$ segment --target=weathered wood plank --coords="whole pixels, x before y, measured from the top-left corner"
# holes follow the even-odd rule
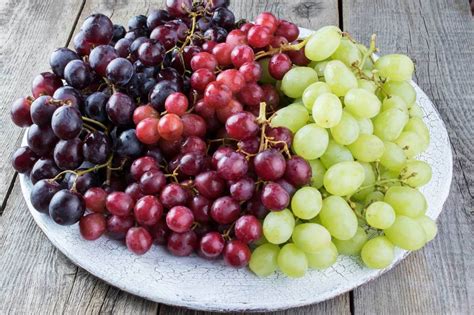
[[[65,44],[73,28],[75,20],[82,5],[81,1],[69,0],[65,1],[53,0],[20,2],[9,0],[0,2],[0,125],[2,129],[2,136],[0,140],[0,178],[0,206],[4,206],[8,190],[13,182],[14,172],[11,167],[10,156],[19,144],[23,132],[10,121],[10,107],[13,101],[20,97],[31,94],[30,88],[32,80],[36,74],[45,71],[49,71],[49,56],[54,49]]]
[[[343,28],[358,39],[365,40],[373,33],[378,33],[378,44],[382,54],[396,52],[406,53],[412,57],[416,64],[415,80],[430,97],[440,112],[447,126],[454,150],[454,177],[450,196],[439,219],[439,236],[422,250],[412,254],[391,272],[366,285],[354,290],[354,313],[379,314],[419,313],[434,314],[468,314],[474,309],[474,260],[472,259],[474,230],[474,205],[473,196],[474,166],[472,162],[472,152],[474,145],[473,115],[472,106],[474,100],[472,52],[474,48],[474,25],[467,1],[460,0],[452,1],[393,1],[343,0]]]

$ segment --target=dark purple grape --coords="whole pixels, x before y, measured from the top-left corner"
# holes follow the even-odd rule
[[[151,91],[150,90],[149,100],[151,104],[155,109],[159,111],[163,111],[166,98],[171,94],[179,91],[178,86],[176,83],[169,81],[165,80],[167,81],[162,81],[157,83]]]
[[[141,96],[140,89],[143,83],[142,83],[145,78],[145,76],[141,73],[136,73],[127,84],[124,88],[125,91],[127,95],[131,97],[132,99],[136,99],[140,97]]]
[[[12,120],[17,126],[22,127],[27,127],[33,124],[31,117],[31,110],[32,100],[28,97],[23,97],[14,101],[11,107],[10,111],[10,115]]]
[[[155,66],[162,62],[162,61],[164,57],[165,51],[163,47],[160,43],[154,43],[146,42],[142,44],[141,44],[138,51],[138,57],[141,62],[146,66]]]
[[[70,86],[64,86],[55,91],[54,96],[53,94],[53,99],[67,101],[66,104],[68,104],[76,107],[81,110],[83,107],[83,102],[84,102],[81,94],[78,90]]]
[[[56,75],[62,78],[64,77],[64,70],[66,66],[69,62],[73,60],[80,59],[76,52],[64,47],[60,48],[58,48],[51,54],[49,63],[52,70]]]
[[[147,17],[144,15],[139,15],[132,17],[128,22],[128,27],[129,31],[139,30],[142,29],[147,30]]]
[[[166,6],[167,10],[171,16],[176,17],[181,17],[187,15],[187,13],[191,11],[192,9],[192,0],[166,0]]]
[[[144,77],[146,78],[144,79],[139,87],[140,94],[140,98],[144,101],[148,100],[148,96],[156,84],[156,80],[152,78],[148,78]]]
[[[67,140],[60,140],[56,145],[54,151],[54,160],[56,164],[60,169],[65,170],[72,170],[76,169],[81,165],[84,160],[82,150],[82,141],[78,138]]]
[[[89,63],[91,67],[95,72],[103,77],[107,76],[106,75],[106,69],[108,65],[113,59],[118,58],[118,54],[112,46],[108,45],[99,45],[93,49],[90,53],[89,58]]]
[[[154,40],[160,43],[164,46],[165,50],[168,50],[172,48],[177,44],[178,40],[178,35],[176,30],[169,26],[164,25],[160,25],[153,30],[150,35],[150,39]]]
[[[18,148],[13,154],[11,160],[12,165],[15,170],[19,173],[27,173],[31,171],[34,165],[38,159],[38,157],[29,147],[25,146]]]
[[[66,174],[64,181],[69,189],[73,188],[75,181],[75,189],[81,194],[85,194],[86,191],[91,188],[99,185],[97,177],[94,173],[90,172],[87,173],[83,174],[78,177],[77,182],[76,179],[76,175],[71,173]],[[84,169],[80,169],[77,171],[81,171]]]
[[[127,84],[133,76],[134,72],[133,66],[131,62],[124,58],[116,58],[109,63],[106,69],[106,75],[108,79],[111,83],[123,86]]]
[[[83,150],[84,159],[89,162],[96,164],[102,164],[106,162],[109,155],[111,151],[111,145],[108,137],[104,133],[99,131],[96,131],[89,134],[85,137],[83,146]]]
[[[39,97],[32,102],[30,110],[31,118],[33,123],[39,126],[45,127],[50,125],[52,116],[54,112],[58,107],[55,103],[52,102],[52,98],[48,95],[44,95]]]
[[[208,17],[204,16],[197,20],[197,28],[203,32],[207,31],[212,25],[212,19]]]
[[[182,75],[175,69],[171,67],[167,67],[160,70],[157,76],[157,82],[166,81],[170,81],[176,84],[179,89],[181,90],[183,86],[183,82]]]
[[[174,20],[166,23],[165,26],[169,27],[175,30],[177,34],[177,37],[179,41],[185,41],[186,38],[190,31],[188,26],[182,21],[178,20]]]
[[[153,41],[149,38],[145,36],[141,36],[132,41],[132,42],[129,48],[130,55],[134,61],[138,59],[138,51],[141,45],[145,43],[152,43]]]
[[[120,126],[125,126],[133,124],[133,113],[136,107],[135,102],[126,94],[119,92],[115,92],[109,99],[106,105],[106,110],[108,117],[113,124]]]
[[[51,217],[57,224],[64,225],[71,225],[77,223],[83,215],[85,211],[85,203],[81,195],[75,192],[64,189],[57,192],[52,198],[49,205],[49,213]]]
[[[83,89],[87,87],[91,82],[93,76],[91,72],[90,66],[81,60],[71,60],[66,66],[64,70],[64,76],[67,83],[71,86],[78,89]]]
[[[55,135],[51,127],[48,126],[44,127],[40,127],[34,123],[27,131],[27,141],[28,145],[33,152],[40,156],[49,156],[51,155],[55,145],[59,139]]]
[[[126,58],[130,53],[130,47],[132,43],[132,40],[125,38],[121,38],[123,39],[118,40],[114,47],[119,57]]]
[[[117,140],[116,147],[116,153],[120,156],[135,158],[141,155],[143,151],[143,145],[137,138],[135,133],[135,129],[130,129],[122,132],[119,136]]]
[[[224,42],[226,38],[228,33],[227,30],[221,27],[214,27],[216,28],[211,28],[207,30],[204,34],[204,37],[209,40],[214,41],[219,43]]]
[[[126,31],[124,27],[120,25],[114,24],[113,27],[113,36],[112,41],[115,42],[116,42],[124,37],[126,33]]]
[[[84,110],[86,115],[90,118],[100,122],[106,123],[108,119],[107,118],[106,105],[110,96],[103,92],[95,92],[90,95],[86,98],[85,103]]]
[[[222,27],[228,30],[230,30],[235,27],[234,26],[235,22],[235,17],[233,13],[228,9],[224,7],[218,7],[214,12],[212,18],[213,23]]]
[[[126,39],[131,40],[129,41],[133,41],[137,38],[140,37],[136,32],[132,31],[131,32],[127,32],[125,36],[123,37]]]
[[[149,148],[146,153],[146,156],[149,156],[154,158],[157,162],[157,163],[161,163],[162,162],[164,158],[160,149],[161,148],[155,147],[153,148]]]
[[[90,16],[86,19],[82,25],[81,30],[84,34],[84,38],[88,41],[96,45],[109,44],[113,37],[114,28],[112,22],[106,15],[100,14],[94,14]]]
[[[83,31],[78,32],[73,39],[73,42],[74,48],[79,56],[84,56],[89,55],[90,52],[94,45],[93,43],[88,41],[85,37],[85,35]]]
[[[69,105],[65,105],[58,108],[54,113],[51,122],[51,124],[53,131],[58,138],[65,140],[72,139],[78,136],[82,129],[83,123],[81,114],[79,110],[75,107]]]
[[[36,210],[42,213],[49,213],[49,205],[52,198],[62,187],[56,182],[48,179],[43,179],[34,184],[31,190],[30,195],[30,199],[31,203]]]
[[[40,158],[42,159],[37,160],[37,161],[33,167],[30,174],[30,179],[33,184],[37,182],[42,179],[50,179],[55,177],[60,171],[58,167],[57,167],[52,159]]]
[[[149,30],[152,30],[158,26],[163,24],[170,20],[170,17],[168,11],[164,10],[154,10],[148,15],[147,22],[147,26]]]
[[[175,69],[183,76],[186,69],[184,59],[182,53],[179,49],[174,49],[171,54],[172,54],[172,57],[170,62],[171,66]]]

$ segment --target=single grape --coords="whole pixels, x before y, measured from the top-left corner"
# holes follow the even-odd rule
[[[356,234],[358,225],[357,218],[353,211],[344,199],[338,196],[329,196],[323,200],[323,205],[319,215],[322,225],[327,228],[333,237],[340,240],[347,240],[351,238]]]
[[[313,218],[317,216],[321,209],[322,205],[322,198],[320,192],[316,188],[310,187],[302,187],[296,191],[291,200],[291,208],[295,216],[302,219],[308,220]]]
[[[97,45],[104,44],[109,44],[112,39],[113,35],[113,25],[108,17],[104,15],[99,13],[90,15],[83,23],[81,27],[81,31],[84,32],[84,36],[86,40],[92,43]]]
[[[79,222],[79,227],[80,233],[83,238],[87,240],[96,240],[105,233],[107,226],[106,219],[102,214],[98,213],[91,213],[82,217]]]
[[[229,196],[224,196],[226,197],[221,197],[215,200],[212,205],[210,210],[210,214],[213,220],[220,224],[228,224],[233,222],[239,218],[240,212],[240,205]]]
[[[365,177],[365,173],[364,169],[360,163],[351,161],[345,161],[335,164],[329,168],[328,168],[324,176],[324,186],[327,191],[332,194],[338,196],[345,196],[350,195],[356,192],[358,188],[362,185]]]
[[[30,114],[30,110],[32,103],[31,99],[27,98],[28,97],[24,97],[16,100],[12,105],[10,111],[10,116],[12,120],[17,126],[22,127],[27,127],[33,125],[32,119]]]
[[[92,187],[87,190],[84,194],[84,199],[86,208],[92,212],[103,213],[106,211],[106,199],[107,195],[106,191],[102,188],[98,187]]]
[[[289,205],[290,197],[287,191],[283,187],[278,184],[274,182],[267,182],[264,186],[262,190],[261,199],[263,205],[268,209],[272,211],[280,211],[284,209]]]
[[[250,270],[256,274],[261,277],[270,275],[278,268],[277,261],[278,254],[280,249],[277,245],[266,243],[256,248],[253,252],[249,262],[249,266]]]
[[[320,127],[315,124],[308,124],[297,131],[294,137],[293,144],[293,149],[295,153],[307,160],[312,160],[318,158],[324,154],[328,145],[329,139],[327,131],[323,128]]]
[[[378,269],[384,268],[388,266],[393,261],[394,257],[394,246],[386,237],[382,236],[378,236],[368,241],[363,247],[361,251],[361,257],[363,261],[369,268]]]
[[[193,212],[189,208],[182,206],[175,206],[169,210],[166,216],[166,222],[168,227],[173,231],[179,233],[190,231],[192,225],[194,220]]]
[[[147,229],[140,227],[131,227],[127,232],[125,240],[127,248],[132,252],[138,255],[142,255],[148,251],[151,247],[153,241],[151,236]]]
[[[338,60],[332,60],[327,63],[324,70],[324,77],[326,82],[329,86],[334,94],[338,96],[345,96],[350,90],[358,87],[358,83],[356,77],[346,65],[342,62]]]
[[[99,45],[93,49],[90,53],[89,58],[89,63],[92,69],[98,74],[103,77],[107,76],[106,75],[106,69],[108,64],[114,59],[118,57],[117,53],[113,47],[109,45]]]
[[[198,239],[196,233],[193,231],[189,231],[184,233],[180,233],[172,232],[168,238],[167,245],[168,250],[175,256],[189,256],[198,246]]]
[[[342,145],[348,145],[354,142],[358,139],[360,132],[359,125],[357,121],[351,114],[344,110],[342,114],[340,122],[335,126],[330,129],[332,137],[336,142]]]
[[[285,173],[286,167],[286,163],[285,159],[282,154],[278,151],[274,149],[268,149],[257,154],[254,159],[254,168],[257,175],[260,178],[267,181],[274,181],[282,177]]]
[[[106,74],[107,78],[111,83],[116,84],[122,86],[126,85],[131,79],[134,73],[133,66],[130,61],[121,57],[113,59],[107,66],[106,69]]]
[[[63,86],[63,84],[60,78],[54,74],[49,72],[44,72],[34,77],[32,84],[32,93],[33,97],[37,98],[43,95],[48,95],[52,96],[57,89]]]
[[[133,121],[133,114],[136,107],[135,103],[131,97],[124,93],[120,92],[116,92],[111,95],[106,105],[106,110],[108,117],[113,124],[120,126],[124,126],[131,125]]]
[[[112,215],[107,218],[107,233],[111,238],[116,239],[123,240],[125,237],[128,230],[133,227],[135,222],[133,216],[127,216],[123,217],[114,215]]]
[[[65,170],[73,170],[78,168],[82,163],[84,159],[83,156],[83,145],[82,141],[78,138],[67,140],[60,140],[56,145],[54,151],[54,160],[56,164],[60,169]]]
[[[65,189],[59,191],[53,196],[49,205],[49,213],[51,217],[57,224],[64,225],[71,225],[77,223],[83,215],[85,210],[85,204],[83,199],[81,195],[75,192],[70,191]]]
[[[392,225],[395,220],[395,212],[393,208],[387,203],[380,201],[378,201],[373,203],[366,209],[365,216],[368,224],[373,227],[379,229],[384,229],[388,228]]]
[[[80,112],[77,108],[72,106],[66,105],[67,106],[62,106],[55,110],[51,120],[51,124],[53,131],[57,137],[63,140],[67,140],[72,139],[78,136],[82,130],[83,124],[82,117]]]
[[[13,153],[11,160],[12,165],[15,170],[20,173],[27,173],[31,171],[34,165],[38,159],[39,158],[28,146],[24,146],[19,148]]]
[[[293,232],[295,224],[295,220],[293,215],[290,210],[286,209],[281,211],[275,212],[270,212],[265,218],[263,224],[263,233],[265,237],[270,243],[275,244],[280,244],[284,243],[289,240]]]
[[[385,195],[384,201],[392,206],[395,211],[397,215],[402,215],[414,218],[418,217],[424,214],[427,208],[427,203],[425,198],[422,193],[415,189],[410,187],[404,186],[393,186],[388,189]]]
[[[225,242],[222,236],[217,232],[209,232],[204,235],[200,240],[199,247],[201,255],[208,259],[214,259],[218,257],[224,250]]]
[[[294,67],[285,74],[282,80],[281,86],[281,90],[288,96],[294,98],[298,98],[302,96],[305,89],[310,85],[318,81],[318,77],[316,72],[314,69],[306,67]]]
[[[235,223],[234,229],[235,235],[238,239],[245,243],[251,243],[256,241],[262,237],[262,226],[259,220],[255,216],[251,215],[244,215],[239,218]]]
[[[64,69],[68,63],[72,60],[80,59],[76,52],[64,47],[60,48],[58,48],[51,53],[50,57],[50,61],[49,59],[50,66],[54,74],[55,74],[59,77],[64,77]]]
[[[384,152],[384,144],[381,139],[374,135],[360,134],[359,138],[355,142],[351,143],[348,147],[355,159],[356,159],[362,162],[373,162],[380,159]]]
[[[61,188],[57,182],[47,179],[42,179],[34,184],[31,190],[30,195],[30,199],[31,203],[36,210],[42,213],[49,213],[49,205],[52,198]]]
[[[308,267],[308,262],[305,253],[301,250],[294,244],[289,243],[283,246],[280,250],[277,260],[278,266],[283,273],[288,276],[294,278],[303,277]]]
[[[326,59],[330,56],[336,51],[340,44],[342,36],[342,31],[338,27],[334,26],[327,26],[320,29],[316,32],[312,34],[306,45],[306,57],[311,60],[316,61],[320,61]]]
[[[332,239],[339,253],[345,255],[359,255],[362,248],[368,239],[367,233],[365,231],[362,227],[358,227],[355,235],[351,238],[347,240]]]
[[[408,56],[400,54],[391,54],[380,57],[374,64],[374,68],[378,70],[379,75],[393,81],[403,81],[410,80],[413,74],[414,70],[414,65],[412,60]]]

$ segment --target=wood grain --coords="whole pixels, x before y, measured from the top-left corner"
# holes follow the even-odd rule
[[[354,290],[354,312],[368,314],[408,314],[413,313],[436,314],[468,314],[474,309],[474,262],[472,258],[474,231],[474,209],[473,194],[474,169],[472,154],[474,146],[473,114],[474,88],[472,53],[474,49],[474,24],[467,2],[462,0],[452,1],[403,1],[385,0],[379,1],[357,0],[343,0],[344,29],[360,40],[366,40],[371,33],[377,33],[381,54],[396,52],[405,53],[412,57],[416,65],[415,80],[435,104],[447,126],[454,150],[454,176],[451,192],[439,219],[439,233],[436,239],[422,250],[412,254],[392,271],[372,282]]]
[[[2,135],[0,139],[0,186],[0,212],[4,208],[8,190],[13,182],[14,173],[10,163],[10,156],[19,145],[23,133],[21,128],[17,127],[11,122],[9,113],[12,102],[16,99],[31,94],[30,88],[33,77],[43,71],[49,71],[49,56],[54,49],[65,44],[73,27],[83,1],[67,0],[22,1],[21,4],[13,0],[6,1],[0,1],[0,118],[0,125],[2,129]]]

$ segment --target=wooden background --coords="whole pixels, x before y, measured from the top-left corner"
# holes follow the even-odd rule
[[[391,271],[374,281],[326,302],[274,314],[388,314],[411,313],[438,314],[466,314],[474,312],[474,227],[473,220],[474,168],[473,164],[474,130],[474,23],[468,0],[326,0],[306,1],[284,0],[239,0],[230,2],[237,17],[254,18],[260,11],[270,11],[303,27],[316,28],[328,24],[338,25],[358,39],[366,41],[373,32],[377,33],[381,53],[402,52],[412,57],[416,64],[415,80],[434,102],[447,125],[454,151],[454,175],[451,193],[439,220],[439,233],[436,239],[421,250],[411,255]],[[72,36],[86,17],[95,12],[101,12],[111,17],[114,23],[125,24],[131,16],[145,13],[162,5],[162,1],[94,0],[0,0],[0,7],[0,229],[0,314],[13,313],[76,313],[81,314],[112,313],[181,314],[202,313],[154,303],[128,294],[108,285],[72,264],[68,259],[55,249],[32,220],[21,194],[18,180],[9,163],[10,155],[19,144],[23,132],[9,121],[9,107],[14,99],[28,94],[33,76],[42,71],[49,71],[48,58],[54,48],[69,45]]]

